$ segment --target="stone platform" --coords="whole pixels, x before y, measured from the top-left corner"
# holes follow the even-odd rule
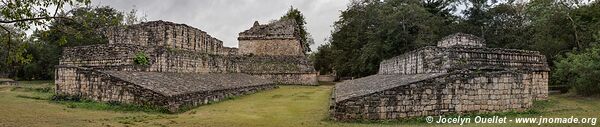
[[[59,75],[56,80],[57,88],[56,93],[60,95],[77,95],[96,101],[129,103],[136,104],[161,106],[167,108],[174,113],[182,107],[187,106],[195,106],[217,101],[231,97],[254,93],[258,91],[276,88],[276,84],[271,81],[258,78],[247,74],[237,73],[181,73],[159,72],[108,71],[102,71],[86,68],[70,66],[62,66],[58,67]]]
[[[0,85],[17,85],[17,81],[11,80],[13,79],[4,78],[0,78]]]
[[[522,111],[530,108],[535,100],[545,100],[548,95],[548,75],[549,69],[545,57],[538,52],[512,49],[490,48],[484,47],[483,39],[470,35],[458,33],[447,37],[439,41],[437,47],[431,46],[425,47],[382,61],[378,74],[357,79],[342,82],[335,85],[330,106],[330,114],[333,119],[342,121],[363,120],[386,120],[435,115],[515,111]]]

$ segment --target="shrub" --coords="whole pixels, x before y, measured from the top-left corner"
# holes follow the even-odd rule
[[[140,65],[149,65],[149,61],[147,55],[143,52],[139,52],[135,55],[134,62],[135,64]]]
[[[571,53],[567,53],[565,57],[559,58],[555,63],[556,67],[552,74],[553,79],[555,84],[565,84],[570,86],[570,89],[579,95],[588,96],[596,94],[600,94],[600,78],[597,77],[600,76],[600,45],[595,45],[581,52]]]
[[[81,101],[81,98],[78,96],[62,95],[56,95],[52,96],[51,100],[56,101]]]

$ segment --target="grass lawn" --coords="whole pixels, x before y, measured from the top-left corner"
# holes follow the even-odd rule
[[[50,82],[20,82],[20,86],[0,86],[0,126],[400,126],[440,126],[448,124],[433,124],[409,122],[392,122],[376,123],[362,122],[346,123],[330,121],[327,117],[331,85],[313,86],[282,86],[277,89],[261,92],[199,107],[179,114],[169,114],[150,112],[96,109],[79,105],[75,106],[48,100],[52,95],[52,91],[48,92],[47,89],[53,86]],[[563,95],[552,95],[547,102],[538,103],[535,108],[542,113],[532,114],[506,114],[510,117],[537,117],[541,115],[545,117],[598,117],[600,113],[600,98],[580,98]],[[468,124],[465,126],[538,126],[535,124]],[[589,126],[589,124],[543,124],[547,126]]]

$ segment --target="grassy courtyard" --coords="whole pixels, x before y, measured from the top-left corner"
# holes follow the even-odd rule
[[[363,122],[346,123],[330,121],[327,117],[331,84],[314,87],[310,86],[282,86],[278,89],[261,92],[254,94],[199,107],[179,114],[170,114],[148,111],[131,111],[127,108],[115,108],[108,104],[94,103],[69,103],[52,101],[48,100],[52,95],[52,84],[48,82],[20,82],[20,86],[0,86],[0,126],[399,126],[421,126],[434,125],[439,126],[443,124],[429,124],[415,120],[404,122],[385,122],[381,123]],[[535,109],[540,113],[532,114],[503,114],[512,117],[537,117],[541,115],[545,117],[597,117],[600,113],[600,98],[580,98],[563,95],[552,95],[547,102],[537,103]],[[584,126],[590,124],[544,124],[548,126]],[[467,124],[467,126],[505,126],[508,124]],[[512,126],[537,126],[533,124],[513,124]]]

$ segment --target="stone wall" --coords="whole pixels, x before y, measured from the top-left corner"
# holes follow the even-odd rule
[[[4,78],[0,78],[0,85],[18,85],[17,81],[11,80],[13,79]]]
[[[107,28],[103,32],[108,38],[110,44],[131,44],[154,47],[155,46],[163,46],[167,48],[178,49],[205,53],[216,54],[223,50],[223,42],[209,35],[205,32],[196,28],[183,24],[161,21],[152,21],[128,26]]]
[[[298,40],[286,39],[275,39],[271,40],[240,40],[239,42],[239,46],[241,50],[239,50],[239,53],[243,55],[251,55],[249,54],[256,55],[287,55],[304,56],[303,49],[302,49],[299,41]]]
[[[285,84],[308,85],[318,85],[317,77],[318,73],[314,69],[312,65],[305,56],[277,56],[265,55],[263,56],[245,56],[238,60],[240,72],[253,75],[264,79],[268,79],[280,83]]]
[[[346,121],[362,119],[375,120],[382,120],[456,113],[460,114],[476,112],[501,112],[514,110],[521,111],[531,107],[534,100],[546,100],[548,96],[548,74],[550,70],[543,55],[538,52],[512,49],[485,48],[482,39],[472,35],[460,34],[454,34],[438,42],[438,47],[426,47],[413,51],[382,61],[378,74],[348,81],[341,82],[336,84],[333,93],[330,113],[333,119]]]
[[[164,50],[156,52],[158,56],[152,62],[148,71],[167,72],[190,73],[240,73],[238,62],[239,56],[231,55],[218,55],[202,53],[186,51],[184,50]]]
[[[549,71],[545,57],[540,53],[536,51],[517,50],[513,49],[487,48],[477,48],[455,47],[448,48],[432,47],[426,47],[403,54],[386,60],[382,61],[380,65],[379,74],[415,74],[432,73],[449,72],[455,70],[468,69],[491,70],[500,70],[505,69],[539,71]]]
[[[318,75],[317,80],[323,82],[332,82],[336,81],[336,79],[335,75],[331,75],[327,74],[329,75]]]
[[[332,117],[338,120],[371,119],[369,120],[392,119],[422,116],[440,115],[450,113],[478,113],[491,112],[514,111],[522,111],[532,106],[533,100],[537,100],[535,96],[547,96],[535,92],[547,92],[547,86],[539,86],[534,82],[547,82],[547,80],[543,81],[541,76],[547,76],[547,73],[534,75],[516,73],[505,71],[503,72],[467,73],[463,72],[443,75],[441,76],[408,84],[397,84],[400,86],[394,88],[359,97],[342,100],[333,104],[331,112]]]
[[[109,75],[93,69],[73,66],[57,66],[55,80],[56,88],[56,94],[61,95],[69,95],[83,97],[93,100],[98,101],[110,102],[110,101],[127,103],[140,104],[165,105],[167,103],[163,101],[165,97],[159,93],[144,89],[138,85],[116,78],[114,78]]]
[[[486,45],[484,42],[485,40],[476,36],[471,35],[467,34],[459,33],[455,33],[457,34],[450,35],[446,37],[441,39],[442,40],[437,43],[437,47],[446,47],[444,48],[451,47],[485,47]]]
[[[88,67],[111,66],[115,66],[132,65],[136,53],[141,52],[145,52],[145,48],[136,45],[126,44],[108,44],[110,45],[102,44],[96,45],[83,46],[71,47],[65,47],[62,53],[62,55],[59,61],[59,65],[68,65]]]
[[[156,78],[162,74],[156,73],[137,75],[141,73],[133,73],[133,75],[128,75],[133,72],[119,72],[111,71],[107,72],[94,69],[71,66],[58,66],[56,72],[56,94],[61,95],[77,96],[96,101],[111,102],[117,102],[135,104],[160,106],[166,108],[172,112],[178,112],[182,107],[189,106],[196,106],[222,100],[231,97],[249,94],[264,90],[276,88],[275,84],[271,82],[253,81],[248,81],[249,76],[238,75],[234,77],[247,80],[241,81],[234,81],[233,77],[216,78],[212,78],[212,80],[231,80],[233,81],[224,81],[232,84],[220,84],[225,86],[214,86],[208,82],[220,82],[218,81],[208,81],[201,79],[191,79],[192,81],[175,81],[171,79],[187,79],[178,75],[170,75],[164,78]],[[140,85],[140,82],[151,84],[162,80],[169,80],[172,86],[166,85],[161,87],[186,87],[191,92],[182,92],[181,94],[165,92],[162,88],[152,87],[148,85]],[[188,84],[193,81],[198,80],[198,84],[208,84],[206,85],[190,84],[190,85],[203,88],[209,88],[204,90],[195,90],[189,86],[180,85],[184,83]],[[131,79],[135,75],[145,81],[136,81],[136,79]],[[153,78],[144,78],[144,76],[151,77]]]
[[[282,84],[295,85],[319,85],[318,82],[317,77],[317,73],[248,73],[251,75],[259,77],[264,79],[268,79]]]
[[[169,49],[159,46],[151,47],[128,44],[107,44],[105,45],[97,45],[74,47],[66,48],[60,61],[61,65],[68,65],[95,68],[101,70],[139,71],[160,72],[195,73],[245,73],[287,84],[296,84],[317,85],[316,76],[316,72],[306,57],[302,56],[277,56],[265,55],[261,56],[255,55],[250,56],[233,54],[224,55],[220,54],[211,54],[199,52],[175,49]],[[135,65],[133,59],[138,52],[143,52],[148,56],[150,65],[146,66]]]
[[[304,51],[304,46],[302,41],[300,38],[299,31],[294,20],[279,20],[277,21],[262,25],[257,22],[256,21],[251,28],[240,33],[238,38],[239,44],[239,53],[243,55],[282,55],[301,56],[305,56]]]

